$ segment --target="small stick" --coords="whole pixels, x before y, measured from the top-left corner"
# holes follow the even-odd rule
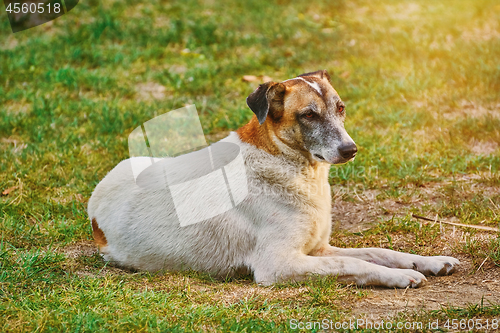
[[[478,268],[475,273],[477,273],[481,268],[486,261],[489,257],[490,256],[487,256]]]
[[[412,214],[412,217],[432,222],[437,222],[456,226],[467,227],[477,229],[490,231],[499,232],[500,230],[499,228],[485,226],[473,225],[464,224],[444,221],[440,221],[424,217],[418,215]]]

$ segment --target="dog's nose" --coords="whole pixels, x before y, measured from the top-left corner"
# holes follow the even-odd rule
[[[345,144],[342,144],[342,145],[338,147],[339,152],[342,157],[348,159],[353,158],[356,154],[357,150],[357,146],[353,143],[349,143]]]

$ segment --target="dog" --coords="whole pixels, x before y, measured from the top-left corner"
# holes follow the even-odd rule
[[[422,256],[375,248],[337,248],[328,244],[331,233],[331,192],[328,180],[330,166],[347,163],[356,157],[357,146],[344,128],[346,113],[345,106],[334,88],[326,70],[303,74],[282,82],[269,82],[262,84],[247,97],[247,105],[255,115],[248,123],[221,141],[238,145],[244,160],[249,189],[246,198],[233,209],[198,223],[182,227],[173,216],[174,208],[162,191],[146,190],[135,183],[131,170],[130,159],[121,162],[97,185],[88,203],[88,211],[95,241],[103,258],[122,267],[149,271],[190,269],[224,277],[242,273],[252,273],[256,283],[264,286],[284,281],[299,281],[314,276],[336,275],[337,280],[362,286],[371,285],[402,288],[421,286],[426,280],[425,275],[447,275],[455,271],[459,261],[449,256]]]

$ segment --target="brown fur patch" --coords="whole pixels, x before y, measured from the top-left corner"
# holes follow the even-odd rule
[[[273,155],[276,155],[280,153],[278,147],[274,144],[270,138],[269,131],[270,131],[269,127],[272,126],[268,120],[261,125],[259,123],[256,116],[254,116],[249,123],[238,129],[237,132],[241,141],[242,141],[255,146]]]
[[[105,236],[103,231],[100,229],[98,225],[95,217],[93,218],[92,219],[92,228],[93,232],[94,240],[99,250],[102,248],[107,246],[107,240]]]

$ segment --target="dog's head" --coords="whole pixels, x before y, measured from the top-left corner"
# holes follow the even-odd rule
[[[284,81],[280,83],[270,82],[260,85],[247,99],[247,103],[251,110],[255,113],[260,124],[267,122],[279,139],[289,146],[307,153],[312,159],[322,162],[327,162],[331,164],[342,164],[354,159],[357,151],[356,145],[344,128],[344,123],[346,115],[344,104],[330,82],[330,78],[325,69],[317,72],[302,74],[296,78]]]

